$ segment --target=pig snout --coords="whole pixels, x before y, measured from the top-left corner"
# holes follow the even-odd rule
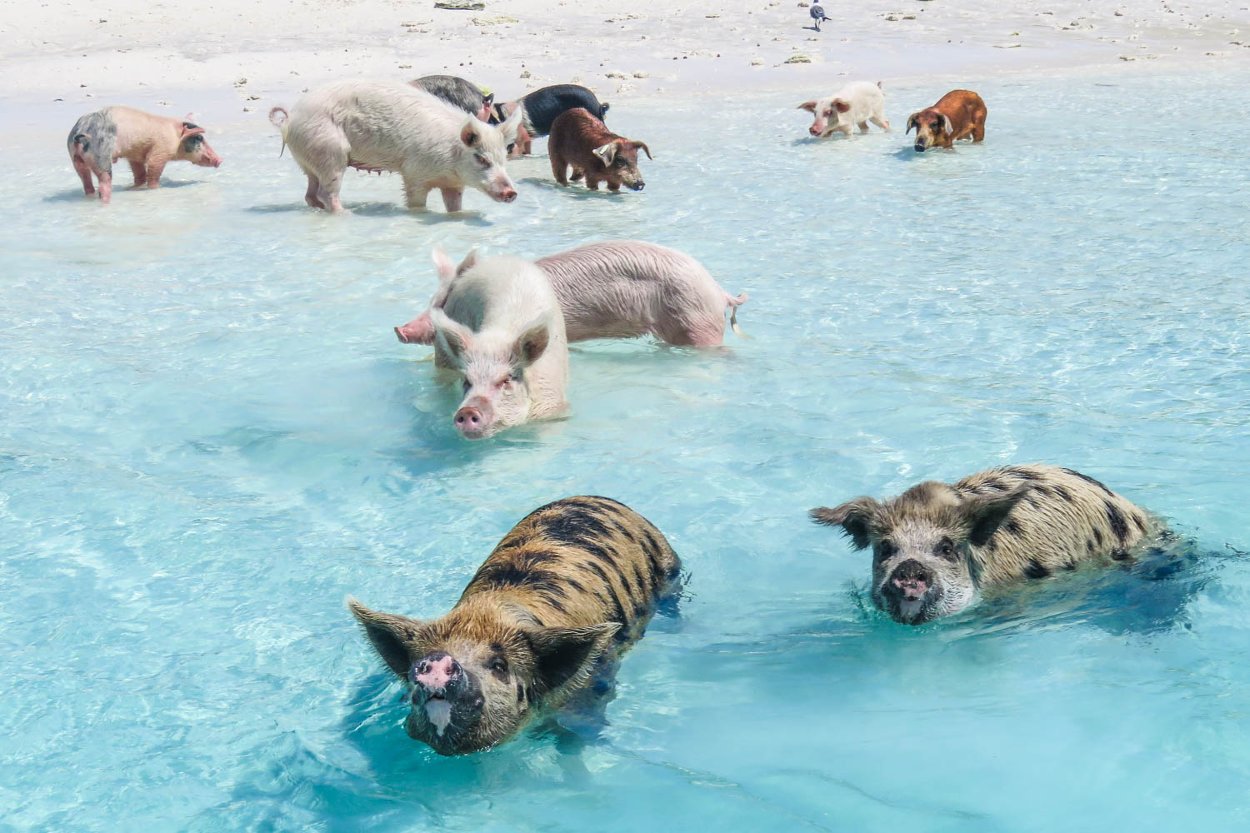
[[[493,413],[489,403],[484,399],[473,399],[462,405],[456,412],[453,418],[455,427],[464,438],[472,440],[480,439],[488,435],[493,423]]]
[[[211,167],[218,168],[222,163],[221,158],[209,147],[205,144],[202,148],[202,153],[193,163],[199,166]]]
[[[887,592],[904,601],[916,601],[922,599],[933,583],[933,573],[918,561],[910,559],[897,566],[888,580],[886,588]]]
[[[488,195],[493,199],[499,202],[510,203],[516,199],[517,193],[511,182],[509,181],[503,183],[493,183],[488,191]]]
[[[405,324],[393,329],[399,341],[405,344],[418,344],[429,345],[434,343],[434,329],[427,312]]]
[[[453,695],[464,686],[466,677],[463,669],[455,659],[444,652],[435,652],[428,655],[413,665],[411,673],[414,686],[414,699],[445,699],[449,694]]]

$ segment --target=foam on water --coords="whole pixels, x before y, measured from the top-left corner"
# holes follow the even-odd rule
[[[243,125],[202,118],[225,165],[216,171],[171,164],[160,193],[118,191],[108,209],[81,198],[56,125],[0,181],[5,281],[0,292],[0,703],[0,827],[54,830],[872,830],[1243,829],[1250,818],[1249,564],[1232,548],[1247,547],[1250,308],[1247,167],[1234,110],[1250,76],[1048,78],[975,84],[990,105],[986,145],[914,157],[900,128],[946,87],[886,88],[894,134],[812,142],[793,96],[613,106],[610,125],[652,147],[644,194],[598,195],[553,186],[545,157],[513,164],[521,197],[510,207],[468,194],[469,218],[406,214],[397,177],[348,176],[345,218],[305,209],[302,178],[261,114]],[[576,756],[537,736],[464,759],[442,759],[405,737],[400,694],[342,607],[349,592],[374,607],[428,617],[444,612],[501,534],[537,504],[573,493],[609,494],[637,508],[667,533],[691,574],[680,618],[659,620],[625,662],[602,738]],[[399,345],[390,329],[418,312],[434,289],[430,245],[537,256],[601,237],[639,237],[689,250],[731,291],[752,294],[739,319],[752,338],[702,353],[639,342],[577,345],[572,352],[571,417],[468,445],[451,428],[455,394],[436,385],[424,349]],[[1098,477],[1193,538],[1197,559],[1181,568],[1068,576],[939,624],[912,630],[883,620],[864,599],[868,560],[804,517],[807,508],[1003,463],[1040,460],[1069,465]],[[1160,106],[1184,85],[1184,113]]]

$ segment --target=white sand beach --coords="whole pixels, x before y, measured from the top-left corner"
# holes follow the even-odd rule
[[[981,74],[1127,65],[1205,64],[1213,67],[1250,61],[1250,2],[1240,0],[829,0],[823,33],[811,29],[807,3],[784,0],[631,3],[612,0],[486,0],[484,10],[438,10],[432,0],[219,0],[207,6],[157,0],[101,0],[88,4],[51,0],[29,4],[8,3],[0,15],[0,98],[73,103],[126,100],[162,104],[162,91],[216,90],[236,95],[241,111],[262,110],[271,96],[290,94],[330,79],[454,73],[491,88],[504,100],[549,83],[580,82],[613,100],[664,94],[733,94],[754,89],[829,89],[845,77],[884,79],[939,77],[973,80]]]

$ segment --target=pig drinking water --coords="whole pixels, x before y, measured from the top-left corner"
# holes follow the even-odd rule
[[[658,528],[625,505],[605,497],[577,496],[549,503],[526,516],[505,536],[475,574],[451,611],[439,619],[423,620],[374,611],[351,599],[350,609],[384,663],[410,687],[406,733],[444,755],[464,754],[493,747],[559,710],[590,709],[610,693],[618,660],[641,636],[659,604],[680,591],[680,561]]]
[[[460,378],[465,395],[453,418],[456,428],[466,439],[481,439],[523,422],[558,417],[567,410],[565,395],[568,372],[568,353],[564,321],[558,301],[545,274],[531,262],[511,257],[493,257],[480,260],[472,252],[458,267],[439,249],[433,254],[441,282],[451,284],[442,307],[429,311],[434,332],[436,366],[453,370]]]
[[[1019,465],[988,470],[966,477],[952,485],[933,481],[921,483],[885,503],[863,496],[833,508],[812,509],[810,515],[819,524],[841,527],[856,549],[873,549],[872,596],[875,605],[900,623],[917,624],[960,611],[973,603],[981,590],[1006,586],[1024,579],[1041,579],[1059,571],[1074,570],[1083,563],[1110,563],[1132,558],[1134,550],[1163,530],[1162,524],[1100,482],[1076,471],[1047,465]]]
[[[222,161],[204,138],[204,129],[189,121],[151,114],[124,106],[112,106],[80,117],[70,132],[67,144],[72,163],[81,180],[87,197],[94,195],[93,174],[99,183],[99,197],[104,204],[110,202],[112,190],[112,165],[119,159],[126,159],[130,165],[136,187],[158,188],[163,170],[169,161],[189,161],[198,166],[219,167]]]
[[[573,84],[558,84],[534,90],[516,101],[501,104],[494,107],[495,119],[500,121],[519,109],[523,112],[523,123],[518,133],[517,148],[519,153],[527,155],[532,151],[532,137],[548,135],[556,118],[568,110],[583,108],[603,122],[609,109],[610,104],[600,102],[592,91],[585,87]]]
[[[438,187],[448,212],[460,211],[464,187],[474,187],[498,202],[512,202],[517,194],[504,166],[505,148],[515,135],[519,114],[496,129],[428,93],[405,84],[355,81],[329,85],[304,95],[289,112],[278,106],[270,111],[270,120],[282,131],[283,141],[309,179],[305,200],[312,207],[343,211],[339,193],[347,167],[401,173],[408,208],[424,210],[429,192]]]
[[[650,333],[668,344],[690,346],[717,346],[723,342],[725,308],[729,308],[731,325],[737,333],[736,308],[747,300],[745,293],[735,297],[726,292],[697,260],[677,250],[641,241],[625,240],[593,243],[536,260],[536,264],[547,274],[562,309],[569,342],[600,338],[630,338]],[[402,343],[433,344],[434,335],[429,309],[394,332]],[[430,309],[442,306],[456,276],[454,272],[441,281],[430,303]]]
[[[601,121],[582,107],[562,113],[553,124],[548,145],[548,153],[554,177],[559,184],[568,185],[567,168],[572,167],[572,180],[584,179],[589,190],[597,190],[600,182],[605,180],[610,191],[617,192],[622,184],[634,191],[641,191],[646,184],[638,168],[638,150],[642,149],[650,160],[651,155],[645,143],[618,136],[607,129]]]
[[[869,121],[889,132],[889,123],[884,114],[884,96],[880,84],[862,81],[847,84],[833,96],[806,101],[797,108],[814,114],[814,120],[809,129],[809,134],[814,137],[827,137],[839,131],[848,137],[856,125],[862,133],[868,132]]]
[[[468,80],[456,76],[446,75],[429,75],[411,81],[409,85],[426,91],[485,122],[489,122],[494,112],[493,106],[494,94],[483,93],[482,89]]]

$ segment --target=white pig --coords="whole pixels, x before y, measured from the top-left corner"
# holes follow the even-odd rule
[[[279,106],[270,111],[270,121],[281,130],[284,142],[309,179],[305,200],[312,207],[343,211],[339,195],[345,170],[352,167],[368,171],[398,171],[403,179],[408,209],[424,209],[430,190],[440,189],[447,212],[459,211],[465,186],[477,188],[498,202],[512,202],[516,197],[515,187],[504,168],[507,144],[514,142],[521,115],[516,113],[497,128],[484,123],[427,92],[402,83],[353,81],[329,85],[302,96],[289,113]]]
[[[736,308],[747,300],[747,295],[730,296],[698,261],[682,252],[642,241],[624,240],[594,243],[539,259],[536,263],[548,275],[563,312],[569,342],[597,338],[634,337],[650,333],[668,344],[690,346],[717,346],[723,343],[725,309],[729,308],[731,325],[737,333]],[[429,310],[394,331],[401,342],[427,344],[434,342]],[[440,283],[430,303],[430,310],[443,306],[457,274],[440,275]]]
[[[857,125],[862,133],[868,132],[868,121],[889,132],[889,123],[884,114],[884,97],[880,83],[861,81],[847,84],[833,96],[806,101],[797,107],[814,114],[814,120],[809,129],[809,134],[814,137],[826,137],[839,130],[850,137],[853,126]]]
[[[441,281],[451,285],[442,307],[429,311],[434,333],[436,366],[454,370],[463,383],[464,397],[454,416],[455,428],[467,439],[484,439],[507,427],[563,415],[567,409],[568,350],[564,321],[557,299],[545,274],[533,263],[519,258],[502,256],[478,259],[472,251],[458,267],[438,248],[433,256]]]

